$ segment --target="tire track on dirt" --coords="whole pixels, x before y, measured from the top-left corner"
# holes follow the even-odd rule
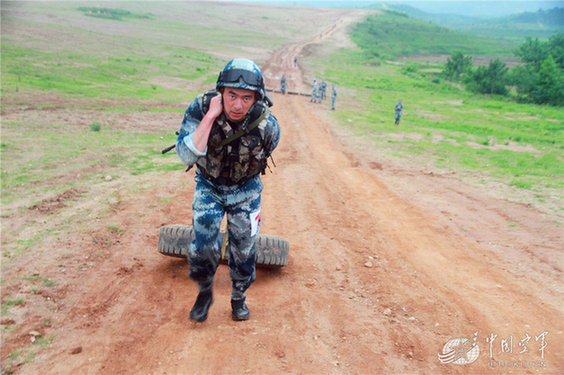
[[[486,336],[501,330],[515,334],[524,334],[523,326],[539,334],[549,326],[559,338],[550,354],[550,363],[561,366],[557,353],[561,346],[561,302],[549,294],[539,293],[540,285],[531,285],[525,280],[515,279],[509,270],[498,268],[500,259],[488,250],[465,239],[445,228],[435,218],[401,198],[386,187],[371,170],[358,167],[343,148],[327,130],[318,106],[307,103],[307,99],[277,95],[277,102],[282,102],[283,111],[273,111],[286,126],[282,153],[291,157],[280,162],[286,173],[273,176],[274,196],[279,196],[278,189],[290,198],[271,210],[279,213],[272,222],[285,222],[283,213],[291,208],[294,227],[283,226],[285,235],[293,245],[293,266],[299,274],[309,273],[315,282],[306,281],[305,285],[315,285],[318,292],[329,291],[339,306],[334,312],[342,320],[328,321],[334,331],[334,324],[359,332],[363,315],[380,327],[378,338],[387,337],[387,343],[373,348],[372,356],[391,351],[403,359],[416,357],[427,362],[414,367],[405,362],[400,363],[384,359],[385,367],[397,371],[416,371],[422,368],[432,372],[443,372],[438,360],[431,361],[448,337],[466,332],[469,338],[474,331],[481,332],[482,346]],[[358,290],[370,290],[377,305],[363,308],[347,300],[334,287],[337,277],[330,275],[341,268],[347,267],[348,279],[353,279]],[[382,265],[371,277],[363,266],[369,254],[379,254]],[[383,320],[380,315],[384,307],[392,308],[391,321]],[[491,371],[483,361],[473,366],[473,371]],[[310,43],[305,42],[287,49],[295,53]],[[552,282],[558,284],[558,275],[552,274]],[[281,54],[275,58],[287,60],[287,56]],[[311,305],[322,309],[322,302]],[[323,299],[318,294],[307,298]],[[378,290],[369,289],[376,282]]]

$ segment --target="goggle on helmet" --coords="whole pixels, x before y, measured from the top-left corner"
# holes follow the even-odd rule
[[[264,80],[259,67],[253,61],[246,59],[238,58],[230,61],[219,74],[216,85],[216,90],[218,90],[222,87],[230,87],[242,89],[246,89],[258,92],[261,100],[265,98]]]

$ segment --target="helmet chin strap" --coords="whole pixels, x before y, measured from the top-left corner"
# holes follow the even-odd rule
[[[262,90],[261,89],[261,93],[263,96],[264,100],[268,106],[268,107],[272,107],[274,104],[272,100],[269,95],[268,95],[266,91]]]
[[[244,129],[246,129],[250,121],[251,115],[256,105],[257,102],[256,99],[252,106],[248,110],[243,123],[241,124],[241,128]]]

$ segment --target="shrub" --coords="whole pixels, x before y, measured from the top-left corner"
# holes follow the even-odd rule
[[[90,126],[90,130],[95,132],[99,132],[101,129],[101,125],[97,122],[93,122]]]

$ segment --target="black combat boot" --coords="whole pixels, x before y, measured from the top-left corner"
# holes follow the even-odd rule
[[[190,312],[189,319],[199,322],[204,322],[207,318],[209,309],[213,302],[213,297],[212,288],[211,287],[204,289],[200,290],[195,303],[193,307]]]
[[[245,303],[245,299],[239,300],[233,300],[232,298],[231,302],[232,310],[232,319],[236,321],[240,321],[247,320],[250,318],[250,313]]]

